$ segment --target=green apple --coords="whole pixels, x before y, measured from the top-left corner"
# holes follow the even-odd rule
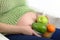
[[[37,18],[37,22],[40,22],[46,24],[48,23],[48,21],[47,17],[42,15],[43,16],[38,16]]]
[[[44,33],[47,31],[47,28],[45,24],[41,23],[33,23],[32,26],[33,29],[39,33],[43,34]]]

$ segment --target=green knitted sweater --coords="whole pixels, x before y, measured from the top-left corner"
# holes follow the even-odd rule
[[[20,17],[25,13],[29,11],[31,11],[33,10],[29,8],[25,5],[25,1],[27,0],[0,0],[0,22],[4,23],[11,24],[15,25]]]

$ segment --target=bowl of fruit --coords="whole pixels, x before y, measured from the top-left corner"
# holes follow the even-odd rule
[[[32,23],[32,27],[37,33],[42,35],[42,37],[49,38],[50,38],[55,31],[56,29],[54,24],[49,23],[49,22],[48,18],[44,15],[41,15],[37,17],[36,22]]]

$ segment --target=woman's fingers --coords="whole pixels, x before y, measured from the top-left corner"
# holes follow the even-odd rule
[[[32,31],[35,36],[41,37],[41,35],[37,34],[33,29]]]

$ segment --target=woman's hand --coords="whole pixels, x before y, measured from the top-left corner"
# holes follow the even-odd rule
[[[34,36],[42,37],[36,33],[30,26],[21,26],[21,33],[27,35],[36,35]]]

